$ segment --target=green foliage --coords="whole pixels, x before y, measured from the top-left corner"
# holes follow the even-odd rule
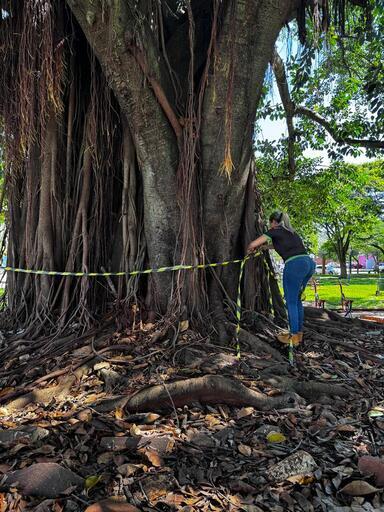
[[[293,49],[286,58],[286,69],[292,102],[295,106],[299,105],[309,109],[326,120],[337,138],[346,139],[383,140],[384,126],[384,3],[371,1],[372,12],[368,17],[366,11],[350,4],[347,11],[344,30],[337,31],[334,25],[329,28],[328,32],[319,34],[312,28],[308,28],[309,44],[303,47],[293,45]],[[305,149],[326,150],[331,160],[342,159],[345,155],[356,156],[361,154],[361,147],[335,142],[322,125],[307,117],[295,115],[295,154],[299,157]],[[263,101],[263,105],[258,113],[259,118],[280,119],[285,115],[282,105],[274,105],[271,96],[266,94]],[[287,140],[285,138],[272,142],[262,141],[258,148],[262,153],[269,150],[271,145],[287,167]],[[384,154],[383,149],[371,148],[366,149],[367,156],[377,158]],[[295,40],[296,35],[294,25],[290,30],[290,36],[283,36]]]
[[[313,240],[316,233],[323,230],[326,234],[329,241],[321,246],[322,250],[330,253],[330,246],[339,254],[341,246],[345,253],[352,242],[369,237],[379,222],[379,216],[382,212],[384,193],[384,161],[379,161],[362,165],[356,165],[337,163],[326,169],[316,167],[316,161],[303,161],[294,179],[290,180],[285,177],[283,166],[276,164],[270,156],[261,158],[258,162],[260,186],[262,190],[265,210],[280,209],[288,212],[296,229],[307,240]],[[315,244],[312,244],[312,250],[315,250]]]
[[[362,233],[361,236],[357,237],[354,243],[354,247],[362,252],[374,254],[379,261],[384,261],[384,222],[380,217],[373,224],[370,231],[366,233]]]

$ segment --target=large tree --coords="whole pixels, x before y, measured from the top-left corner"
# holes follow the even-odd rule
[[[365,20],[370,7],[370,1],[333,2],[333,12],[328,2],[289,0],[100,1],[96,0],[3,0],[0,40],[3,73],[1,107],[5,138],[9,216],[8,263],[14,267],[75,271],[127,270],[228,260],[243,256],[246,245],[261,229],[260,203],[253,179],[253,144],[254,124],[267,69],[282,27],[297,17],[300,42],[305,42],[306,23],[319,34],[328,28],[331,13],[341,31],[345,25],[346,8],[357,19]],[[46,326],[54,332],[68,326],[88,326],[110,310],[114,301],[129,319],[133,302],[153,316],[157,313],[203,322],[212,311],[223,338],[224,303],[233,307],[239,268],[234,265],[210,272],[198,271],[152,274],[147,279],[135,277],[114,279],[76,278],[10,274],[8,280],[8,305],[12,322],[28,327],[28,334],[39,335]],[[270,312],[270,290],[276,288],[261,259],[247,263],[243,303],[247,309]],[[272,293],[275,309],[279,309],[279,298]]]

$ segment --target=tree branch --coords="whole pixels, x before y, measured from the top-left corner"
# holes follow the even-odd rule
[[[380,251],[384,254],[384,246],[381,246],[375,243],[369,243],[367,244],[373,247],[374,247]]]
[[[271,63],[276,80],[280,96],[286,115],[286,119],[288,131],[288,157],[290,174],[295,174],[294,144],[296,136],[293,120],[294,116],[304,116],[321,125],[331,136],[337,143],[374,149],[379,149],[384,148],[384,140],[362,139],[356,139],[348,137],[342,137],[330,122],[320,115],[305,106],[295,105],[291,98],[286,74],[284,64],[281,58],[275,50],[272,58]]]
[[[284,65],[283,61],[275,49],[272,57],[271,64],[276,80],[280,96],[286,115],[286,120],[288,132],[288,165],[290,177],[293,177],[296,171],[296,165],[294,153],[294,146],[296,135],[293,120],[295,109],[295,105],[291,99]]]
[[[338,130],[334,128],[330,122],[320,115],[311,110],[304,106],[296,106],[295,109],[294,115],[303,116],[308,117],[308,118],[324,127],[325,129],[337,143],[374,149],[379,149],[384,148],[384,140],[362,139],[356,139],[348,137],[343,137],[338,134]]]

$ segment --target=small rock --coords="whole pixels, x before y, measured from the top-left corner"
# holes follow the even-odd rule
[[[299,450],[299,451],[289,456],[278,463],[270,467],[267,471],[267,475],[270,480],[277,482],[282,481],[292,476],[302,474],[310,474],[317,468],[317,464],[311,455],[303,450]]]
[[[85,512],[140,512],[140,509],[123,501],[122,501],[120,497],[112,497],[98,502],[91,505],[85,509]]]
[[[37,463],[23,469],[6,474],[6,480],[2,483],[6,487],[16,487],[22,495],[29,496],[36,496],[50,498],[55,498],[70,488],[83,486],[84,480],[79,476],[70,470],[55,463]]]

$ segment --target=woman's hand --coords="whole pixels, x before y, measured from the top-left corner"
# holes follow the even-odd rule
[[[247,254],[249,254],[253,252],[257,249],[258,245],[256,240],[253,241],[248,245],[247,250]]]
[[[264,235],[261,235],[260,237],[255,240],[251,241],[247,248],[247,254],[249,254],[253,252],[259,247],[268,242],[268,238]]]

